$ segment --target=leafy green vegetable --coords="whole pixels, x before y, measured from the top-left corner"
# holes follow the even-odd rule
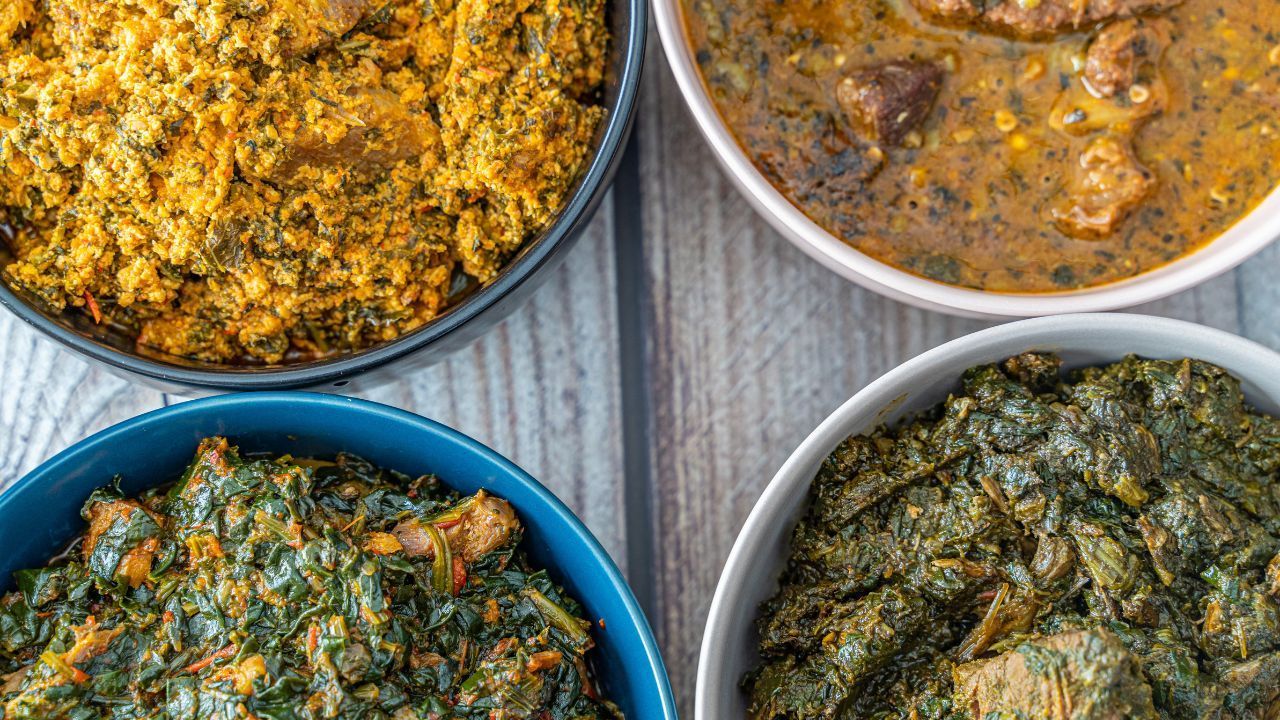
[[[824,463],[812,485],[812,506],[793,532],[790,560],[778,593],[765,605],[759,622],[761,665],[745,679],[754,720],[785,718],[944,720],[1136,718],[1215,720],[1275,717],[1280,704],[1280,421],[1247,408],[1238,382],[1220,368],[1195,360],[1159,361],[1135,358],[1062,377],[1056,356],[1030,353],[965,372],[960,393],[904,426],[846,439]]]
[[[95,492],[84,507],[89,533],[49,567],[15,572],[17,591],[0,598],[0,720],[36,719],[263,720],[459,718],[473,720],[578,720],[620,718],[615,706],[595,695],[585,656],[592,645],[580,608],[540,572],[530,568],[518,549],[520,524],[508,504],[483,492],[462,499],[429,477],[412,479],[347,455],[330,462],[241,457],[224,439],[203,441],[192,464],[172,488],[127,500],[114,485]]]

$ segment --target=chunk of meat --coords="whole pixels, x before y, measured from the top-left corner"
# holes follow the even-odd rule
[[[1111,23],[1102,29],[1090,45],[1087,54],[1083,77],[1088,89],[1102,97],[1111,97],[1130,90],[1141,78],[1154,75],[1154,65],[1169,42],[1171,27],[1167,20],[1156,18],[1152,19],[1127,19]]]
[[[310,178],[297,176],[303,168],[326,169],[344,167],[360,175],[368,175],[388,169],[397,162],[432,153],[439,147],[439,132],[432,119],[424,113],[414,112],[404,105],[394,93],[382,88],[354,88],[347,93],[346,103],[334,103],[331,113],[348,125],[345,133],[335,140],[319,129],[311,126],[303,127],[287,144],[284,158],[273,166],[263,179],[284,185],[309,182]],[[242,172],[254,173],[254,169],[241,167]]]
[[[897,144],[927,116],[942,86],[943,70],[935,64],[928,62],[893,61],[857,70],[840,81],[836,90],[836,100],[854,127],[870,141]]]
[[[1229,715],[1206,712],[1201,717],[1252,717],[1274,720],[1280,716],[1280,653],[1271,653],[1230,666],[1221,673],[1221,682],[1213,697],[1206,702],[1206,711],[1230,708],[1235,712]]]
[[[353,29],[362,20],[384,4],[384,0],[304,0],[290,6],[290,27],[296,29],[296,34],[287,39],[284,45],[285,54],[297,57],[308,55],[330,44]]]
[[[62,655],[63,660],[69,664],[82,664],[105,652],[113,640],[124,631],[124,626],[119,626],[109,630],[100,629],[94,617],[90,615],[82,626],[73,627],[75,641],[72,647]]]
[[[1080,155],[1066,202],[1052,209],[1053,220],[1064,234],[1081,239],[1097,239],[1111,235],[1133,208],[1149,195],[1156,183],[1154,174],[1139,163],[1128,144],[1115,136],[1104,135],[1092,140]]]
[[[1130,135],[1135,133],[1143,121],[1164,111],[1168,105],[1170,92],[1160,66],[1163,50],[1171,43],[1172,25],[1167,19],[1118,20],[1105,27],[1091,43],[1079,83],[1073,83],[1058,96],[1050,113],[1049,126],[1068,134],[1082,136],[1101,130]]]
[[[457,517],[433,522],[443,533],[453,555],[470,563],[510,542],[520,525],[513,510],[508,501],[480,492],[458,504],[458,508],[461,512]],[[392,533],[403,547],[406,554],[412,557],[434,557],[435,549],[421,519],[412,518],[401,522],[392,529]]]
[[[1182,0],[1040,0],[1036,3],[1022,0],[913,0],[918,9],[927,16],[948,23],[975,26],[984,30],[1028,38],[1044,38],[1063,33],[1079,31],[1112,19],[1133,17],[1142,14],[1162,11],[1179,5]]]
[[[13,672],[6,675],[0,675],[0,691],[0,695],[5,695],[19,692],[34,665],[27,665],[20,668]]]
[[[963,664],[954,668],[957,706],[970,708],[974,717],[1033,717],[1048,720],[1154,720],[1159,717],[1154,708],[1151,688],[1142,676],[1139,662],[1112,632],[1105,630],[1076,630],[1029,642],[999,656]]]
[[[140,504],[132,500],[118,500],[116,501],[95,503],[89,510],[89,528],[82,549],[84,558],[87,563],[101,536],[110,529],[117,518],[127,521],[133,512],[147,512]],[[150,571],[154,554],[158,548],[158,538],[151,537],[145,539],[122,556],[116,568],[116,575],[125,577],[132,588],[137,588],[144,582]]]

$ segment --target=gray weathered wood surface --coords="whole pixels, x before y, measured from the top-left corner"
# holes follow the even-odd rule
[[[659,635],[683,717],[691,717],[694,675],[701,632],[712,591],[735,534],[765,482],[802,438],[843,400],[882,372],[928,348],[985,324],[918,311],[853,287],[804,257],[758,219],[725,179],[701,139],[655,46],[632,151],[612,195],[577,248],[525,307],[472,346],[441,364],[361,394],[440,420],[484,441],[540,478],[579,513],[627,572]],[[0,314],[0,488],[78,438],[146,410],[179,401],[107,374],[43,339],[7,314]],[[1280,349],[1280,247],[1272,248],[1233,273],[1140,311],[1189,319],[1239,333]]]

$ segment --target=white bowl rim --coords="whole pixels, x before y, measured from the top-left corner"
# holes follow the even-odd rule
[[[754,540],[763,534],[765,526],[776,522],[780,507],[786,505],[798,493],[807,496],[813,473],[805,470],[828,455],[839,442],[849,436],[849,420],[871,406],[880,411],[897,403],[909,382],[930,368],[957,355],[990,357],[1015,342],[1028,347],[1054,345],[1054,338],[1075,333],[1088,334],[1126,333],[1146,338],[1216,349],[1217,362],[1235,374],[1235,368],[1280,367],[1280,353],[1256,342],[1222,330],[1182,320],[1136,314],[1106,313],[1102,314],[1068,314],[1022,320],[971,333],[924,352],[890,370],[861,389],[823,420],[800,444],[770,480],[737,535],[720,576],[709,609],[698,660],[695,691],[695,720],[736,720],[717,715],[723,683],[738,680],[722,677],[722,658],[735,625],[732,620],[746,611],[754,621],[756,607],[744,608],[741,596],[748,578],[759,571],[759,551]],[[1079,343],[1062,349],[1085,349]],[[1190,348],[1187,356],[1195,356],[1194,348]]]
[[[921,308],[969,317],[992,318],[1013,318],[1113,310],[1158,300],[1199,284],[1229,271],[1280,237],[1280,186],[1273,190],[1261,204],[1212,241],[1197,250],[1160,267],[1120,281],[1072,291],[1026,294],[993,292],[951,285],[908,273],[862,253],[819,226],[776,189],[743,152],[711,100],[687,40],[681,0],[654,0],[653,5],[659,34],[670,67],[696,123],[730,178],[758,213],[795,246],[832,271],[872,291]]]

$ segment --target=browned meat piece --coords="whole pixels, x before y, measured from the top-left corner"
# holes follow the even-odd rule
[[[459,504],[460,514],[456,519],[448,519],[434,523],[443,533],[452,553],[469,563],[506,544],[511,540],[519,525],[510,503],[481,491]],[[430,536],[420,520],[413,518],[401,522],[392,529],[392,533],[401,544],[407,555],[433,557],[435,552]]]
[[[871,141],[897,144],[927,116],[942,86],[943,72],[937,65],[927,62],[894,61],[861,69],[844,78],[837,87],[836,100],[854,126]]]
[[[1119,20],[1106,26],[1091,43],[1079,83],[1073,83],[1059,95],[1049,116],[1049,126],[1071,135],[1084,136],[1100,131],[1131,137],[1145,119],[1162,113],[1168,105],[1170,92],[1159,65],[1163,50],[1171,40],[1172,27],[1169,21],[1159,18]]]
[[[1104,135],[1093,140],[1080,155],[1067,202],[1063,205],[1052,210],[1053,219],[1064,234],[1081,239],[1095,239],[1109,236],[1134,207],[1147,197],[1156,182],[1153,174],[1139,163],[1128,145],[1114,136]]]
[[[81,664],[105,652],[113,640],[124,631],[124,626],[118,626],[114,629],[106,630],[100,629],[94,617],[90,615],[83,625],[72,628],[75,638],[75,642],[71,648],[64,653],[63,658],[68,664]]]
[[[117,517],[127,520],[135,512],[147,512],[138,502],[131,500],[119,500],[117,501],[96,503],[89,510],[89,527],[82,549],[84,557],[87,563],[103,533],[110,529]],[[156,538],[147,538],[126,553],[120,560],[115,571],[116,575],[126,578],[131,587],[137,588],[144,582],[151,569],[152,560],[158,544]]]
[[[15,671],[6,675],[0,675],[0,694],[1,695],[19,692],[31,669],[35,665],[28,665],[22,667]]]
[[[384,170],[398,162],[435,152],[439,143],[439,130],[428,115],[414,112],[404,105],[394,93],[381,88],[360,88],[349,91],[345,102],[332,108],[331,113],[349,126],[345,134],[335,141],[320,130],[310,126],[304,127],[288,142],[284,158],[270,169],[264,179],[283,185],[293,184],[299,171],[305,168],[325,169],[343,167],[361,175],[367,175]],[[254,174],[254,169],[241,167],[243,173]],[[305,184],[311,180],[305,177],[296,179]]]
[[[1154,709],[1151,688],[1144,680],[1137,660],[1114,634],[1106,630],[1076,630],[1029,642],[999,656],[957,666],[954,670],[957,706],[972,708],[972,717],[1031,717],[1049,720],[1153,720],[1159,717]]]
[[[328,45],[354,28],[363,19],[384,4],[384,0],[306,0],[295,5],[291,25],[298,32],[284,43],[286,53],[293,56],[304,56]]]
[[[1169,40],[1170,28],[1168,21],[1161,19],[1129,19],[1111,23],[1102,29],[1089,47],[1084,72],[1084,79],[1088,87],[1095,93],[1103,97],[1112,97],[1119,93],[1126,92],[1138,82],[1141,77],[1154,75],[1154,70],[1144,73],[1144,66],[1154,66]]]
[[[1216,696],[1206,703],[1206,712],[1200,717],[1254,717],[1270,720],[1280,717],[1280,653],[1270,653],[1232,665],[1221,673],[1222,681]],[[1225,706],[1231,708],[1257,708],[1255,715],[1232,714],[1228,715],[1211,712]]]
[[[1041,0],[1037,2],[1023,2],[1019,0],[913,0],[921,12],[936,19],[951,23],[973,25],[996,32],[1031,38],[1041,38],[1065,32],[1075,32],[1111,19],[1133,17],[1140,14],[1161,11],[1178,5],[1182,0]]]

